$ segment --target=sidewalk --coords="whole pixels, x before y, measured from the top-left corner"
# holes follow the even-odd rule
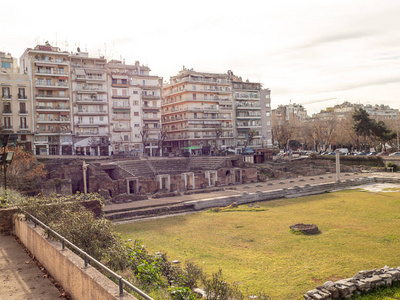
[[[32,259],[28,255],[19,243],[11,236],[0,235],[0,299],[15,300],[27,299],[38,300],[60,299],[60,292],[49,279],[44,277],[45,274],[41,271]]]

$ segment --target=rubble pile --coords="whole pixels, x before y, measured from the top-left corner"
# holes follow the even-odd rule
[[[304,300],[324,300],[343,299],[347,299],[356,294],[360,294],[381,286],[389,286],[394,282],[400,280],[400,267],[392,268],[386,266],[380,269],[375,269],[367,271],[361,271],[351,278],[344,279],[334,282],[330,281],[326,282],[321,286],[316,287],[316,289],[311,290],[304,294]]]

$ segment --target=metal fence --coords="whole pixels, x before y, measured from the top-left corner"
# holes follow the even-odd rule
[[[31,218],[35,226],[39,225],[50,232],[55,236],[61,240],[62,246],[62,250],[65,250],[66,245],[73,249],[81,255],[84,259],[84,264],[86,268],[90,262],[106,272],[118,281],[119,285],[119,294],[123,296],[124,290],[124,285],[132,290],[146,300],[155,300],[149,296],[139,289],[126,280],[121,276],[102,264],[98,261],[76,246],[72,243],[56,232],[35,217],[28,213],[24,212],[30,218]]]

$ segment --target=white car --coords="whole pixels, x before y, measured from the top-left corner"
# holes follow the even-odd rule
[[[395,153],[392,153],[388,156],[400,156],[400,152],[393,152]]]

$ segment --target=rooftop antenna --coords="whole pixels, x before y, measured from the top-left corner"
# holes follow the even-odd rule
[[[57,35],[57,31],[56,34],[56,39],[55,46],[58,47],[58,42]]]

